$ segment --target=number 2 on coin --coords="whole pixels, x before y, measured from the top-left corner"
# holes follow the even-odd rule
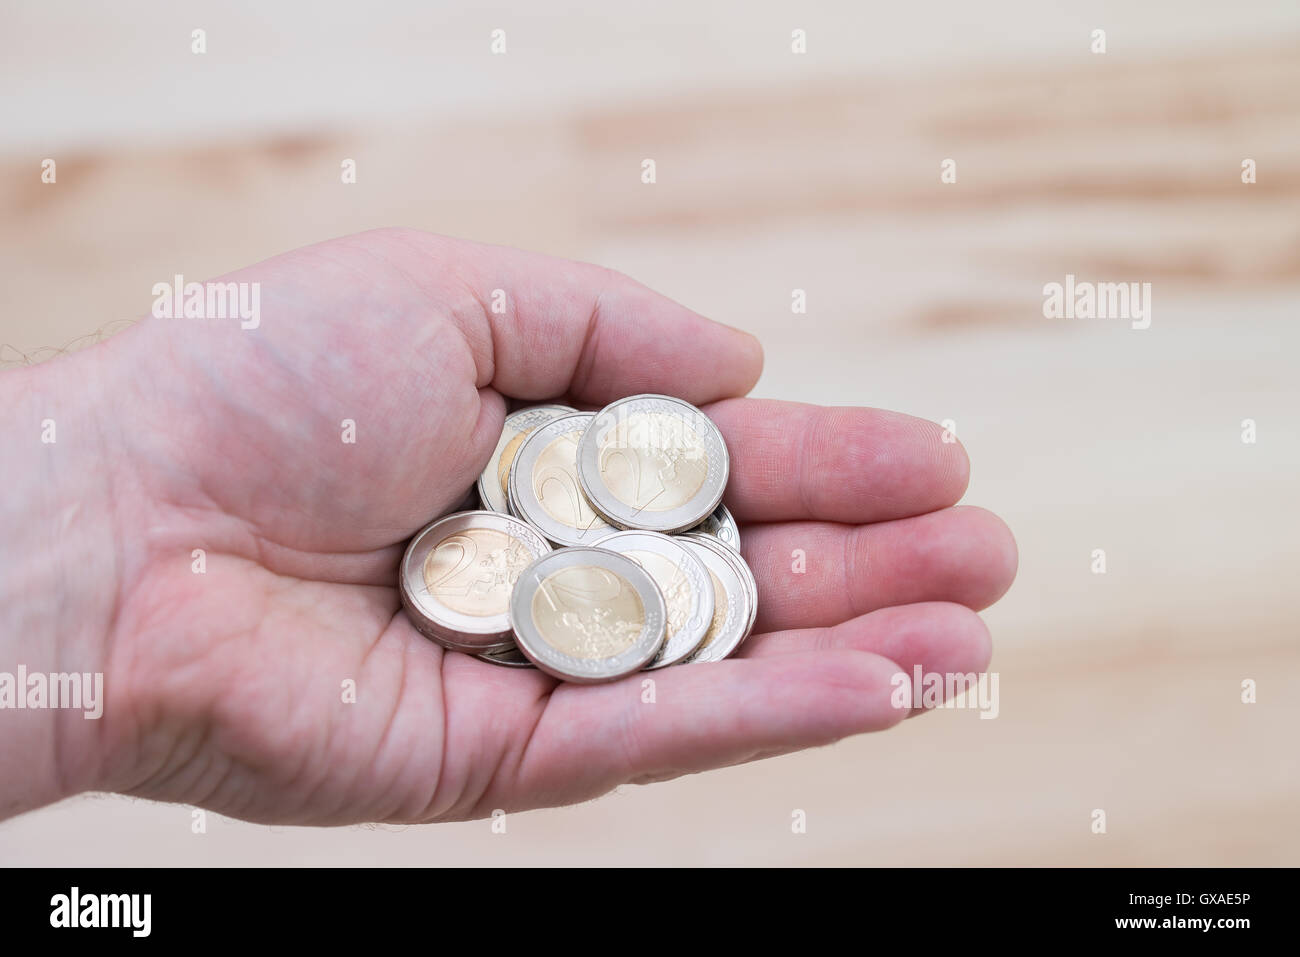
[[[566,569],[551,576],[539,585],[539,590],[555,612],[570,611],[581,611],[615,599],[621,591],[620,579],[603,569],[585,568],[580,576],[572,574],[573,569]],[[600,582],[590,583],[587,579],[590,571],[598,571]],[[565,578],[578,578],[579,580],[566,583]]]

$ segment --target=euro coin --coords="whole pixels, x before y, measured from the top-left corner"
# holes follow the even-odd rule
[[[569,682],[592,683],[616,680],[640,670],[654,658],[665,640],[667,613],[664,597],[648,571],[631,559],[610,550],[588,547],[560,548],[536,560],[522,572],[510,600],[510,619],[518,647],[542,671]]]
[[[578,412],[560,416],[535,428],[524,440],[513,460],[508,481],[509,506],[515,515],[531,524],[553,543],[563,546],[589,545],[615,530],[592,509],[577,479],[577,452],[580,440],[595,414]]]
[[[593,508],[609,523],[620,528],[674,533],[693,528],[708,517],[720,503],[728,479],[729,456],[721,433],[702,411],[682,400],[660,395],[638,395],[616,401],[595,414],[580,443],[577,457],[579,482]]]
[[[509,512],[507,497],[507,482],[510,466],[522,442],[533,429],[559,416],[576,411],[568,406],[551,404],[523,408],[507,415],[504,422],[501,436],[492,455],[477,482],[478,495],[484,509],[505,513]]]
[[[664,597],[667,611],[667,633],[665,642],[657,655],[646,667],[654,669],[674,664],[686,658],[703,642],[712,621],[715,600],[713,587],[706,569],[689,549],[674,539],[659,533],[633,530],[618,532],[597,542],[596,547],[611,550],[633,559],[650,573]]]
[[[698,533],[689,533],[676,538],[682,545],[690,549],[708,570],[715,593],[715,605],[713,618],[705,638],[696,651],[686,659],[687,663],[720,661],[733,653],[747,637],[754,624],[757,612],[757,587],[751,571],[740,555],[710,536]]]
[[[449,515],[430,524],[413,538],[403,557],[400,585],[401,597],[409,618],[419,632],[450,649],[475,654],[509,650],[514,644],[509,622],[509,597],[520,574],[530,563],[552,550],[542,535],[522,521],[491,511],[471,511]]]
[[[710,535],[728,546],[738,553],[740,552],[740,538],[738,526],[733,517],[725,505],[720,504],[713,513],[692,531]]]

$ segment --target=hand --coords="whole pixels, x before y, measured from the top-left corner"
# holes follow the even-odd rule
[[[3,809],[11,813],[90,788],[192,804],[251,821],[308,824],[450,820],[583,801],[625,782],[647,782],[818,745],[896,724],[908,714],[890,704],[897,672],[981,672],[990,658],[989,635],[976,613],[1008,589],[1017,562],[1014,542],[1002,522],[980,509],[951,508],[967,486],[966,454],[933,424],[893,413],[742,399],[759,377],[762,351],[750,335],[711,322],[605,269],[405,230],[381,230],[300,249],[222,279],[261,283],[260,326],[244,330],[236,319],[147,319],[100,346],[55,363],[4,374],[6,448],[34,450],[15,462],[16,509],[4,509],[6,586],[1,668],[103,671],[106,702],[98,722],[70,712],[0,713],[8,759]],[[724,433],[733,461],[726,501],[738,521],[760,594],[757,628],[734,660],[655,671],[656,704],[641,703],[641,677],[581,687],[449,652],[415,632],[399,606],[395,572],[407,538],[462,497],[493,452],[509,397],[596,406],[633,392],[664,392],[703,406]],[[37,445],[38,422],[59,408],[57,444]],[[791,571],[795,548],[805,553],[806,572]],[[492,313],[493,290],[504,290],[504,313]],[[356,703],[343,703],[344,681],[355,681]],[[355,443],[343,442],[344,419],[355,421]]]

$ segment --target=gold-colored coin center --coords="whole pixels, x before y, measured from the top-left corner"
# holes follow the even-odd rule
[[[538,502],[550,517],[568,527],[582,529],[606,525],[590,507],[578,483],[576,460],[578,444],[577,438],[571,434],[561,436],[550,442],[538,457],[531,476],[533,492]]]
[[[422,571],[428,595],[455,612],[478,617],[489,617],[505,613],[513,587],[520,573],[534,557],[520,541],[502,531],[486,528],[470,528],[453,533],[438,543],[425,560]]]
[[[659,553],[637,550],[622,553],[636,561],[646,569],[659,587],[664,596],[667,609],[667,637],[670,641],[686,623],[690,616],[693,594],[690,583],[679,565]]]
[[[504,447],[498,460],[498,478],[503,496],[508,495],[508,481],[510,469],[520,447],[528,436],[535,430],[536,426],[518,432]]]
[[[641,634],[645,624],[645,610],[639,594],[622,576],[605,568],[587,565],[577,565],[554,572],[541,582],[532,599],[531,614],[536,630],[546,642],[561,652],[580,659],[602,659],[616,656],[631,648]]]
[[[655,512],[672,510],[689,502],[702,488],[708,475],[709,457],[703,440],[685,418],[661,412],[633,412],[623,417],[602,436],[598,459],[601,479],[610,492],[623,503],[637,509]]]
[[[705,637],[696,652],[697,655],[714,642],[721,633],[727,616],[729,596],[721,582],[710,569],[709,574],[714,591],[715,601],[713,617]]]

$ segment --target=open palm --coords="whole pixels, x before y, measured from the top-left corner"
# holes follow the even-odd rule
[[[244,331],[236,320],[149,319],[84,356],[115,373],[102,412],[111,482],[117,597],[102,649],[107,699],[90,786],[185,803],[256,821],[312,824],[457,819],[589,799],[621,783],[657,780],[885,729],[907,716],[890,702],[895,673],[982,671],[991,653],[987,631],[973,611],[999,598],[1015,575],[1015,545],[1002,522],[980,509],[951,508],[966,488],[966,454],[930,423],[892,413],[743,399],[760,374],[761,352],[753,337],[702,318],[618,274],[600,268],[405,230],[382,230],[301,249],[223,279],[261,283],[261,325]],[[484,466],[500,433],[507,399],[559,399],[590,408],[639,391],[672,394],[702,406],[724,432],[733,462],[727,497],[760,589],[758,625],[735,659],[656,671],[654,703],[643,702],[641,675],[601,686],[564,685],[536,671],[502,668],[443,648],[417,634],[399,608],[395,570],[409,535],[458,502]]]

